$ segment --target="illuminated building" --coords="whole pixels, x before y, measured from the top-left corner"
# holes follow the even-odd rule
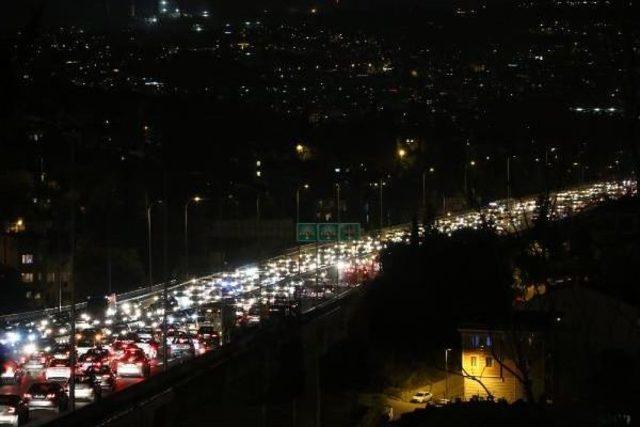
[[[460,329],[462,341],[462,373],[464,377],[464,399],[469,400],[476,396],[487,398],[489,393],[495,399],[504,399],[510,403],[520,399],[526,399],[526,393],[524,387],[524,365],[528,371],[528,376],[532,383],[534,395],[538,396],[542,393],[544,384],[543,343],[538,333],[522,331],[516,332],[479,327],[475,327],[467,329]],[[519,351],[516,352],[514,342],[518,342]]]

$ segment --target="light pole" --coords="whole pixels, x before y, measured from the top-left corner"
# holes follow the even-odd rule
[[[340,190],[341,188],[339,183],[336,183],[336,197],[337,203],[336,201],[337,210],[337,214],[336,219],[337,217],[337,221],[339,224],[341,220],[340,215],[341,217],[340,208]]]
[[[449,399],[448,398],[448,379],[449,375],[448,368],[448,354],[451,350],[452,349],[449,348],[445,349],[445,375],[446,373],[445,380],[445,400]]]
[[[164,202],[161,200],[156,200],[158,201],[147,202],[147,223],[148,245],[148,256],[149,282],[149,286],[153,286],[153,272],[152,249],[152,226],[151,215],[152,207],[156,204],[161,204]]]
[[[426,210],[426,204],[427,206],[426,199],[427,198],[426,191],[426,177],[427,173],[432,173],[436,170],[432,167],[428,168],[430,169],[425,169],[422,174],[422,207],[425,212]]]
[[[189,274],[188,273],[189,267],[189,255],[188,232],[188,209],[192,202],[198,203],[204,199],[198,196],[193,197],[189,198],[185,204],[184,209],[184,242],[185,264],[185,275]]]
[[[297,229],[297,225],[300,221],[300,192],[301,188],[305,189],[309,189],[310,188],[309,184],[305,184],[301,187],[297,185],[296,192],[296,227]],[[302,275],[301,274],[301,247],[302,246],[298,245],[298,276]]]
[[[474,167],[476,164],[475,160],[470,160],[472,161],[465,162],[464,175],[464,192],[466,198],[468,195],[468,166]]]
[[[380,208],[379,212],[380,222],[380,229],[381,231],[384,225],[383,222],[383,187],[385,183],[382,178],[380,178],[379,183],[379,196],[380,204],[379,208]]]
[[[296,223],[300,223],[300,190],[303,189],[308,189],[310,188],[309,184],[304,184],[301,188],[299,185],[296,189]]]
[[[507,211],[510,212],[511,208],[511,174],[510,165],[511,157],[509,154],[507,157],[507,161],[506,165],[507,169]]]

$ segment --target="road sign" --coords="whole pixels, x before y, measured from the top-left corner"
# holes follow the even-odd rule
[[[359,223],[341,223],[339,231],[340,241],[360,240],[361,235],[361,228]]]
[[[313,223],[297,223],[297,241],[306,243],[315,242],[318,240],[318,231],[317,224]]]
[[[339,228],[337,223],[319,223],[318,226],[318,241],[323,242],[327,242],[336,241],[338,238],[338,234]]]

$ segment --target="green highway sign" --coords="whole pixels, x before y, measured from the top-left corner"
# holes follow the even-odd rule
[[[297,242],[302,242],[306,243],[315,242],[318,240],[318,229],[317,224],[313,223],[297,223]]]
[[[319,223],[318,226],[318,240],[321,242],[327,242],[336,241],[338,238],[338,234],[339,228],[337,223]]]
[[[339,235],[340,241],[360,240],[361,235],[361,227],[359,223],[341,223],[339,227]]]
[[[358,223],[297,223],[296,228],[296,240],[300,243],[325,242],[359,240],[361,237],[361,225]]]

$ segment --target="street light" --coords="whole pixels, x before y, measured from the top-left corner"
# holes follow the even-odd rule
[[[148,254],[149,286],[153,286],[153,273],[152,250],[152,228],[151,213],[153,205],[159,205],[164,202],[161,200],[155,200],[157,201],[147,202],[147,221],[148,243]]]
[[[426,210],[426,177],[427,173],[431,173],[431,174],[435,172],[435,168],[431,167],[429,169],[425,169],[422,174],[422,204],[423,210]]]
[[[299,185],[296,189],[296,223],[300,223],[300,190],[303,189],[308,189],[310,188],[309,184],[304,184],[301,188]]]
[[[448,354],[451,350],[451,348],[447,348],[446,350],[445,348],[445,374],[446,372],[445,381],[445,400],[449,399],[448,398],[448,379],[449,375],[448,368]]]
[[[188,208],[192,202],[198,203],[203,200],[200,196],[195,196],[187,200],[185,204],[184,211],[184,240],[185,262],[185,274],[188,274],[189,266],[189,256],[188,233]]]
[[[336,183],[336,195],[337,205],[336,203],[337,211],[337,221],[339,224],[341,220],[340,216],[340,192],[341,188],[340,183]]]
[[[465,162],[464,173],[464,188],[465,198],[468,192],[468,168],[469,166],[474,167],[476,164],[475,160],[472,160],[468,162]]]
[[[407,153],[405,149],[403,148],[399,148],[397,151],[398,158],[399,157],[402,161],[406,155]]]

